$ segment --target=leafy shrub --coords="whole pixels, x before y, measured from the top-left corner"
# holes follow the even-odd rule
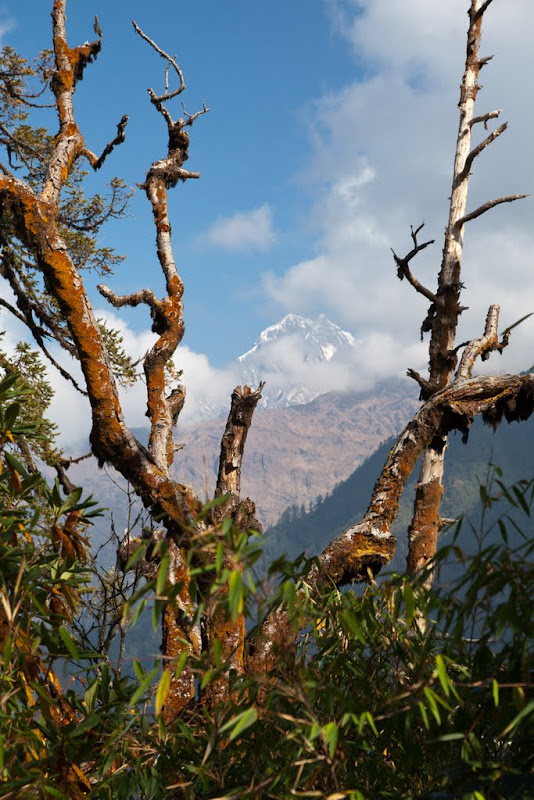
[[[292,650],[279,653],[277,668],[267,676],[231,676],[230,700],[215,710],[195,701],[173,724],[165,726],[160,713],[169,679],[157,662],[146,672],[137,661],[134,678],[123,676],[79,638],[73,623],[87,592],[92,591],[85,535],[95,504],[78,489],[63,498],[58,485],[49,487],[40,473],[30,473],[20,458],[20,445],[38,434],[36,427],[19,420],[25,390],[13,374],[0,383],[0,659],[0,797],[59,798],[269,798],[309,797],[338,798],[534,798],[534,732],[533,649],[534,541],[528,536],[533,484],[524,481],[508,490],[498,473],[493,486],[480,489],[485,510],[506,503],[506,513],[491,523],[500,538],[468,556],[454,542],[441,550],[433,566],[442,577],[434,589],[395,575],[362,591],[341,592],[331,586],[312,596],[305,581],[306,565],[278,563],[278,587],[266,595],[252,575],[259,545],[227,524],[198,543],[203,552],[196,578],[216,574],[210,584],[231,617],[245,609],[284,602],[299,635]],[[134,594],[128,614],[152,596],[155,622],[169,592],[163,551],[158,573]],[[199,690],[227,669],[224,663],[194,662]],[[221,556],[224,541],[231,542],[238,568],[228,569]]]

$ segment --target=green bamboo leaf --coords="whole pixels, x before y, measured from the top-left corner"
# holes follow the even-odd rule
[[[495,708],[499,706],[499,685],[496,679],[493,679],[492,684],[492,691]]]
[[[179,677],[186,665],[189,655],[188,651],[184,650],[180,655],[176,666],[174,672],[175,677]]]
[[[404,598],[406,611],[406,623],[409,627],[413,619],[415,611],[415,599],[412,587],[409,583],[405,583],[403,589]]]
[[[242,611],[243,607],[243,596],[244,592],[243,588],[242,575],[239,570],[233,570],[230,574],[228,583],[229,587],[228,598],[229,608],[233,621],[237,618]]]
[[[220,732],[223,733],[226,731],[230,730],[229,740],[232,741],[239,735],[256,722],[259,716],[258,710],[254,707],[251,707],[233,717],[221,727]]]
[[[426,708],[423,703],[419,700],[418,705],[419,709],[426,729],[429,730],[430,726],[429,720]]]
[[[73,639],[66,629],[61,625],[58,630],[59,635],[68,651],[70,656],[75,660],[79,660],[79,652]]]
[[[71,492],[69,494],[62,505],[58,513],[60,515],[66,513],[74,508],[79,502],[83,491],[82,487],[77,487]]]
[[[144,694],[155,677],[159,671],[159,667],[156,667],[149,672],[140,683],[139,686],[132,697],[130,701],[130,706],[134,706]]]
[[[513,486],[512,489],[517,499],[519,504],[526,515],[530,517],[530,509],[527,503],[523,494],[517,486]]]
[[[430,740],[431,743],[446,742],[463,740],[465,738],[465,734],[460,732],[455,733],[451,733],[440,736]]]
[[[331,759],[334,757],[336,751],[338,740],[339,734],[339,730],[338,725],[334,722],[329,722],[322,728],[322,732],[324,740],[328,748],[329,755]]]
[[[132,553],[132,554],[128,560],[125,568],[125,572],[127,572],[133,568],[144,556],[146,552],[148,546],[148,542],[144,542],[139,544]]]
[[[216,563],[215,561],[216,571],[217,575],[219,575],[222,569],[224,553],[224,550],[222,542],[218,542],[216,550]]]
[[[28,478],[29,474],[24,466],[11,452],[7,451],[3,454],[6,460],[13,470],[20,474],[24,478]]]
[[[339,618],[342,625],[346,632],[363,644],[367,644],[367,641],[364,635],[359,621],[350,611],[344,610],[339,613]]]
[[[223,520],[221,527],[221,532],[222,536],[226,537],[231,532],[233,524],[233,520],[231,518],[227,518]]]
[[[531,317],[534,312],[530,312],[530,313],[525,315],[518,320],[516,322],[509,326],[502,332],[501,336],[507,334],[512,330],[523,322],[530,317]]]
[[[372,715],[369,711],[366,711],[362,716],[369,725],[376,737],[377,735],[378,737],[378,731]]]
[[[500,733],[499,738],[503,738],[513,730],[520,723],[522,719],[534,712],[534,700],[533,700],[519,712],[504,730]]]
[[[45,792],[53,797],[57,798],[60,800],[65,800],[65,795],[57,789],[51,785],[45,784],[43,788]]]
[[[137,605],[134,610],[130,620],[129,619],[128,627],[133,628],[146,607],[146,603],[147,603],[146,599],[142,599]]]
[[[141,663],[138,659],[134,659],[133,662],[133,668],[138,681],[142,681],[144,677],[145,674]]]
[[[14,401],[5,411],[4,422],[4,426],[6,430],[10,431],[13,427],[16,420],[19,415],[20,411],[20,404]]]
[[[94,708],[94,704],[96,696],[98,689],[98,680],[95,680],[89,687],[84,694],[84,702],[88,711],[92,712]]]
[[[169,691],[171,679],[171,675],[168,670],[164,670],[163,672],[157,689],[155,701],[155,712],[156,716],[159,716],[161,712]]]
[[[170,557],[168,553],[166,553],[162,556],[160,565],[158,571],[156,582],[156,594],[161,596],[167,580],[170,562]]]
[[[70,733],[70,737],[74,738],[80,736],[87,731],[92,729],[101,724],[101,715],[98,713],[92,713],[80,722]]]
[[[427,687],[424,688],[424,693],[431,711],[436,721],[440,726],[441,722],[441,716],[439,710],[438,705],[436,701],[437,699],[435,695],[432,690]]]
[[[450,684],[450,680],[448,676],[443,658],[441,655],[436,655],[436,664],[438,677],[444,692],[447,697],[449,697],[451,688]]]

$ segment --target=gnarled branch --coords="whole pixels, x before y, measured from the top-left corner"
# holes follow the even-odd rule
[[[125,141],[125,130],[129,119],[128,115],[123,115],[123,116],[117,126],[117,133],[113,140],[108,143],[99,157],[85,148],[82,152],[88,159],[91,165],[95,171],[99,170],[108,156],[113,151],[115,147],[119,145]]]
[[[419,282],[412,274],[409,268],[410,261],[421,251],[430,245],[436,240],[430,240],[422,243],[418,243],[417,238],[418,234],[424,226],[423,222],[415,231],[411,226],[411,235],[414,246],[410,252],[403,258],[400,258],[392,248],[393,255],[397,268],[397,275],[400,280],[406,278],[411,285],[415,288],[417,292],[423,295],[433,303],[437,302],[436,296],[428,289]]]
[[[470,379],[475,361],[480,356],[483,361],[487,359],[492,351],[497,351],[501,352],[508,344],[509,336],[505,335],[502,342],[499,342],[498,329],[498,325],[500,306],[496,304],[489,307],[487,316],[484,334],[483,336],[469,342],[465,347],[456,375],[457,380]]]
[[[426,402],[405,427],[388,457],[376,484],[367,510],[362,520],[338,535],[316,560],[305,579],[308,590],[315,591],[322,585],[329,584],[340,586],[353,582],[366,582],[389,562],[395,550],[396,539],[391,532],[391,526],[397,514],[400,496],[419,456],[437,436],[442,437],[454,429],[467,432],[474,418],[480,414],[488,424],[496,425],[504,415],[508,421],[528,418],[534,411],[534,375],[483,377],[459,381],[435,394]],[[296,635],[284,606],[279,606],[268,613],[263,623],[251,633],[246,669],[255,672],[266,672],[274,667],[279,648],[291,648]],[[436,527],[442,526],[440,516]],[[428,559],[435,553],[429,551]]]

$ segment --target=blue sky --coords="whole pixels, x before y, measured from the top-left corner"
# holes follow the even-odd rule
[[[97,14],[104,33],[104,49],[77,89],[76,104],[80,125],[91,148],[98,151],[111,136],[123,112],[130,115],[126,144],[113,155],[98,178],[120,175],[132,186],[141,181],[151,161],[165,154],[165,126],[148,101],[146,87],[162,88],[164,62],[134,34],[132,18],[165,49],[178,56],[188,87],[183,99],[189,112],[195,111],[206,101],[211,113],[198,121],[192,132],[189,167],[201,172],[201,180],[177,187],[171,197],[176,256],[186,283],[187,332],[185,342],[206,353],[219,366],[245,351],[261,329],[282,313],[276,302],[266,303],[259,287],[261,274],[268,269],[280,274],[283,268],[313,252],[314,244],[307,218],[314,190],[304,179],[310,154],[309,108],[317,96],[337,89],[358,73],[349,45],[333,31],[327,5],[320,0],[257,3],[241,0],[225,3],[209,0],[202,2],[113,2],[71,0],[68,7],[68,31],[73,45],[92,38],[92,15]],[[155,264],[149,205],[139,190],[131,205],[132,218],[108,231],[119,251],[129,256],[115,283],[125,291],[138,288]],[[25,0],[24,4],[4,1],[5,16],[14,22],[4,39],[28,56],[50,43],[49,4],[43,0]],[[221,221],[238,214],[231,237],[221,233]],[[129,312],[135,327],[147,325],[142,313]],[[238,235],[251,214],[249,237]],[[179,99],[171,109],[177,117],[181,111]],[[212,237],[205,235],[216,224]]]
[[[72,45],[92,38],[92,16],[98,14],[104,33],[104,47],[95,65],[88,68],[75,96],[79,122],[90,148],[98,152],[113,135],[121,115],[130,114],[126,143],[112,155],[96,182],[119,174],[131,187],[141,180],[151,162],[165,153],[165,127],[147,99],[146,87],[162,87],[162,61],[132,32],[132,17],[164,48],[178,55],[189,88],[183,99],[191,113],[206,103],[212,111],[194,124],[188,167],[201,172],[201,180],[177,187],[170,198],[176,257],[185,282],[186,336],[178,357],[193,401],[206,391],[227,393],[233,379],[227,365],[251,346],[258,332],[290,311],[315,317],[320,311],[355,335],[361,346],[334,388],[369,388],[377,378],[425,367],[426,351],[418,337],[427,302],[396,278],[390,247],[402,254],[410,249],[409,226],[425,220],[428,237],[437,240],[413,265],[417,276],[433,288],[440,259],[457,125],[457,95],[464,59],[467,0],[275,0],[265,3],[237,0],[132,1],[70,0],[68,27]],[[488,12],[482,51],[497,56],[483,71],[478,113],[501,107],[511,129],[476,161],[469,202],[470,209],[494,196],[534,190],[534,160],[531,155],[534,108],[530,84],[534,12],[533,0],[495,0]],[[464,261],[465,301],[471,310],[462,316],[459,341],[480,335],[489,303],[501,302],[503,327],[534,309],[532,200],[497,209],[468,227]],[[128,259],[110,283],[118,293],[161,284],[154,255],[150,209],[139,190],[131,203],[131,218],[109,229],[110,240]],[[1,0],[2,39],[29,56],[50,43],[49,0]],[[489,368],[508,371],[527,368],[534,362],[531,321],[517,330],[503,358],[489,361]],[[145,309],[121,317],[127,343],[140,353],[149,336]],[[134,393],[129,400],[133,425],[142,422],[143,405]]]

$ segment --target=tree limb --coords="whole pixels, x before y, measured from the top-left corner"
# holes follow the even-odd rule
[[[492,119],[497,119],[502,112],[502,108],[498,110],[492,111],[480,116],[475,117],[469,122],[470,126],[472,127],[476,124],[483,123],[486,130],[487,130],[487,123]]]
[[[430,245],[436,240],[430,240],[423,243],[419,244],[417,240],[417,236],[424,226],[424,222],[415,230],[411,226],[411,235],[414,245],[412,249],[404,258],[400,258],[392,248],[393,257],[398,268],[397,275],[400,280],[406,278],[411,285],[420,293],[433,303],[437,302],[436,297],[432,292],[421,284],[412,274],[409,268],[409,262],[421,251]]]
[[[517,200],[524,199],[530,196],[529,194],[515,194],[517,195],[512,195],[496,198],[485,203],[480,206],[475,210],[458,219],[455,224],[456,229],[459,230],[468,222],[477,218],[493,208],[501,204],[513,202]]]
[[[485,0],[482,5],[474,14],[473,20],[476,24],[480,19],[481,20],[487,9],[493,0]]]
[[[82,152],[88,159],[95,172],[100,169],[108,155],[110,155],[114,148],[125,141],[125,130],[129,119],[128,115],[123,115],[123,116],[117,126],[117,133],[114,139],[109,142],[104,149],[99,158],[93,153],[85,148],[84,148]]]
[[[509,338],[508,336],[503,337],[503,341],[499,343],[498,330],[498,325],[500,306],[494,303],[489,309],[486,320],[484,335],[477,339],[470,341],[465,348],[456,375],[456,380],[462,380],[471,378],[472,370],[476,359],[480,356],[484,361],[488,358],[491,352],[496,350],[500,352],[507,346]]]
[[[460,183],[469,174],[472,164],[476,157],[498,137],[507,130],[508,123],[504,123],[496,129],[487,137],[475,147],[471,150],[466,159],[465,165],[461,173],[460,172],[456,179]]]

